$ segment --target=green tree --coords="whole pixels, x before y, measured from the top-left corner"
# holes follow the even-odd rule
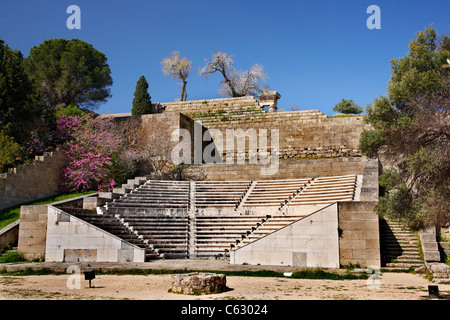
[[[151,98],[148,92],[149,85],[145,77],[141,76],[137,82],[133,100],[132,107],[132,115],[137,115],[148,114],[153,113],[152,103],[151,102]]]
[[[40,115],[42,110],[39,108],[39,104],[35,103],[35,93],[31,84],[23,68],[23,57],[20,51],[16,51],[9,48],[4,41],[0,39],[0,127],[6,135],[14,137],[16,142],[22,143],[27,140],[32,125],[31,124],[38,115]]]
[[[446,47],[438,44],[448,42],[448,37],[438,38],[434,29],[430,27],[416,34],[416,38],[410,41],[408,54],[404,57],[391,59],[391,77],[387,90],[387,94],[376,99],[373,104],[368,106],[365,121],[372,125],[373,129],[364,131],[360,139],[360,148],[363,153],[371,157],[379,157],[390,168],[381,175],[379,182],[386,192],[381,198],[377,209],[380,214],[402,219],[408,224],[416,229],[426,226],[437,226],[450,222],[449,206],[450,202],[450,128],[449,124],[450,100],[450,69],[443,68],[450,53]]]
[[[8,168],[14,167],[17,159],[23,155],[23,151],[19,144],[14,141],[14,138],[8,136],[2,131],[0,131],[0,173],[4,172]]]
[[[75,39],[68,40],[64,39],[51,39],[44,41],[41,45],[33,47],[30,51],[29,57],[25,60],[26,70],[30,78],[36,85],[46,106],[50,107],[54,110],[58,107],[63,106],[76,105],[81,107],[92,108],[105,101],[110,97],[110,92],[109,88],[113,82],[110,74],[111,72],[105,54],[93,48],[92,45],[81,40]]]
[[[344,114],[360,114],[364,111],[363,110],[359,105],[352,100],[348,100],[342,99],[338,104],[333,107],[333,111]]]

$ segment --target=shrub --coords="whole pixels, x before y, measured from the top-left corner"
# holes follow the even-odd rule
[[[0,131],[0,172],[4,172],[7,168],[14,167],[16,163],[16,160],[20,159],[22,155],[22,149],[19,144],[14,141],[14,138],[7,136],[4,131]]]
[[[63,146],[65,152],[69,159],[69,164],[64,171],[65,182],[70,191],[84,191],[96,188],[100,190],[110,191],[116,183],[109,173],[108,168],[112,164],[111,159],[112,155],[121,150],[121,140],[120,135],[116,133],[114,124],[112,120],[108,118],[101,118],[90,115],[85,115],[81,116],[59,116],[57,128],[59,138],[66,141]]]

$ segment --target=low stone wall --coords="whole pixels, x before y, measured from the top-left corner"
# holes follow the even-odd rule
[[[55,151],[36,158],[34,164],[30,165],[25,165],[19,168],[13,169],[11,173],[6,174],[6,178],[0,178],[0,210],[39,199],[52,196],[58,194],[60,189],[60,179],[62,175],[62,171],[68,162],[66,155],[61,151]]]
[[[373,210],[377,202],[338,202],[339,220],[339,257],[341,265],[358,264],[365,267],[375,266],[376,267],[381,267],[380,243],[379,222],[379,217]]]

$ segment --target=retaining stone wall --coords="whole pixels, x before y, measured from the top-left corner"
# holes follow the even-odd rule
[[[43,198],[53,196],[59,193],[60,181],[62,174],[63,167],[69,162],[63,151],[54,151],[42,156],[36,157],[33,165],[25,165],[19,168],[13,169],[11,173],[6,174],[6,178],[0,178],[0,210]]]

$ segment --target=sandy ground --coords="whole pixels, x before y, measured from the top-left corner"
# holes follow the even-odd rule
[[[171,275],[97,275],[92,282],[93,287],[89,288],[88,282],[81,275],[80,288],[69,288],[76,285],[76,281],[68,275],[14,276],[0,276],[0,300],[11,300],[35,299],[44,300],[80,300],[110,299],[165,300],[203,299],[210,300],[238,300],[242,299],[249,300],[370,300],[415,300],[428,299],[428,285],[434,285],[421,275],[402,273],[383,273],[378,283],[365,280],[312,280],[281,278],[271,278],[227,276],[228,291],[218,294],[194,296],[175,294],[168,292],[171,282]],[[444,284],[439,284],[439,290],[444,299],[450,299],[450,285]],[[379,284],[378,288],[374,287]]]

